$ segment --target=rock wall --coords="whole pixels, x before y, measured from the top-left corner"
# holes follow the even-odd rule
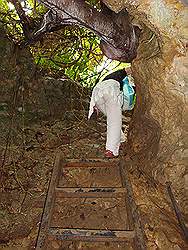
[[[188,107],[187,103],[188,97],[188,54],[187,50],[188,44],[188,8],[181,1],[171,0],[123,0],[119,1],[113,0],[103,0],[111,9],[117,12],[126,7],[132,17],[133,23],[137,24],[142,30],[138,55],[132,64],[134,76],[137,86],[137,94],[138,98],[137,103],[129,133],[129,152],[133,160],[134,168],[146,175],[152,180],[164,184],[168,181],[172,182],[172,186],[182,211],[186,214],[188,211],[188,199],[186,195],[188,188]]]
[[[0,106],[4,105],[9,108],[10,113],[15,111],[21,104],[23,95],[23,90],[25,90],[29,96],[29,94],[27,90],[32,88],[35,84],[36,80],[36,65],[34,64],[34,60],[29,50],[27,49],[21,49],[8,37],[4,28],[0,26],[0,59],[1,57],[0,64],[0,87],[1,85],[0,92]]]
[[[61,118],[63,114],[68,110],[79,109],[84,109],[88,108],[88,98],[90,91],[77,83],[69,80],[61,79],[56,79],[42,76],[37,68],[32,55],[28,48],[21,48],[15,45],[11,39],[9,39],[4,29],[0,25],[0,55],[1,59],[0,64],[0,118],[6,116],[10,118],[17,115],[20,116],[24,115],[27,123],[35,122],[39,120],[52,118]],[[0,124],[2,129],[4,121],[0,119]],[[8,130],[8,126],[3,126],[7,128]],[[0,136],[0,142],[1,140],[1,134]]]

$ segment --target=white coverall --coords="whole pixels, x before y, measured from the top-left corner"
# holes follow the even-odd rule
[[[122,113],[123,97],[123,93],[120,89],[120,83],[117,81],[113,79],[109,79],[98,83],[93,89],[90,104],[88,119],[89,119],[94,111],[94,107],[96,106],[103,114],[107,116],[107,131],[106,150],[109,150],[113,152],[114,156],[118,156],[119,154],[119,149],[120,143],[125,141],[125,136],[123,132],[122,131]]]

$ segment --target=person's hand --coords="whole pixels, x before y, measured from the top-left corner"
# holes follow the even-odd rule
[[[99,113],[99,111],[97,107],[95,105],[93,109],[94,111],[94,112],[96,115],[97,117]]]
[[[97,107],[95,106],[94,105],[93,112],[90,119],[93,119],[91,120],[96,119],[97,119],[97,117],[99,113],[99,111]]]

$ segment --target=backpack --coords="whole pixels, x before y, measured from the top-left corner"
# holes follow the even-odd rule
[[[134,107],[136,100],[136,93],[134,88],[130,83],[129,78],[127,75],[123,80],[123,109],[126,110],[132,110]]]

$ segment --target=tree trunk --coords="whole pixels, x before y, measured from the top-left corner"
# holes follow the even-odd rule
[[[32,36],[31,35],[32,26],[28,17],[23,9],[20,1],[18,0],[10,0],[10,1],[14,6],[20,19],[21,24],[22,24],[24,36],[28,39]]]
[[[136,52],[138,45],[138,36],[139,38],[138,29],[139,28],[132,25],[129,19],[128,12],[124,11],[119,14],[112,13],[112,15],[100,12],[93,8],[82,0],[50,0],[44,1],[40,1],[53,12],[56,16],[55,20],[59,20],[63,24],[74,24],[85,27],[91,30],[97,34],[101,39],[101,48],[106,56],[112,59],[121,61],[130,62],[136,57]]]

